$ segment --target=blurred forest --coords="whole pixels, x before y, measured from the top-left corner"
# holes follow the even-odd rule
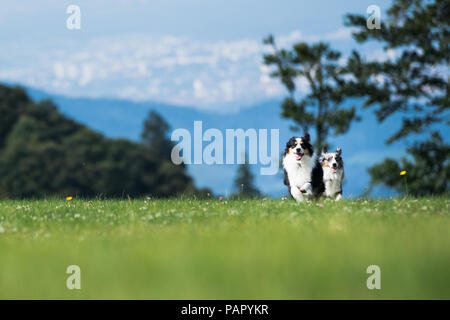
[[[108,197],[134,197],[145,196],[160,197],[206,195],[210,190],[199,190],[195,187],[192,179],[187,173],[184,165],[175,166],[167,156],[174,145],[167,137],[169,126],[157,113],[151,113],[145,122],[142,142],[137,143],[122,139],[110,139],[64,116],[51,101],[46,100],[36,103],[30,99],[23,88],[0,85],[0,198],[17,198],[55,196]]]

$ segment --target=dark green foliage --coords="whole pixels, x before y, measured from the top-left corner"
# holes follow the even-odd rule
[[[272,36],[268,36],[264,43],[272,46],[273,52],[264,56],[264,64],[274,66],[275,70],[270,76],[279,78],[290,94],[282,104],[282,116],[293,120],[306,132],[312,124],[316,132],[316,146],[319,150],[327,145],[326,141],[329,134],[338,135],[347,132],[353,120],[360,120],[356,115],[356,108],[342,108],[342,103],[346,96],[347,87],[344,78],[346,70],[338,65],[341,54],[333,50],[325,43],[319,43],[311,45],[302,42],[294,45],[292,50],[278,49]],[[295,96],[296,82],[299,78],[309,85],[309,92],[298,102]],[[292,127],[297,130],[300,128]]]
[[[161,117],[152,112],[146,124],[158,119],[159,127],[147,126],[143,137],[147,137],[147,144],[135,143],[122,139],[108,139],[86,127],[71,120],[59,113],[51,101],[43,101],[37,104],[30,100],[21,88],[11,88],[0,85],[0,197],[41,197],[55,195],[67,195],[88,197],[103,196],[107,197],[142,196],[169,197],[183,194],[190,195],[199,194],[183,166],[176,166],[166,157],[160,157],[161,153],[171,149],[172,144],[167,138],[168,126]]]
[[[186,169],[184,164],[174,165],[171,161],[171,153],[174,143],[169,138],[170,125],[157,113],[151,110],[148,117],[144,122],[144,127],[141,135],[144,147],[149,158],[158,159],[156,170],[151,168],[148,169],[155,171],[155,175],[151,177],[159,187],[161,193],[165,194],[176,193],[182,193],[190,195],[195,194],[199,196],[204,196],[211,191],[205,190],[197,192],[193,186],[191,178],[186,175]]]
[[[237,175],[234,182],[234,187],[236,191],[232,196],[238,198],[256,198],[261,196],[261,194],[254,184],[254,177],[250,169],[250,165],[246,161],[246,163],[240,165],[237,172]]]
[[[171,151],[174,145],[174,143],[168,138],[170,127],[160,115],[154,111],[151,111],[148,117],[145,121],[143,131],[141,137],[145,145],[151,147],[150,151],[154,156],[169,160],[170,158]]]
[[[16,122],[22,112],[27,108],[31,101],[26,94],[24,90],[20,88],[16,88],[12,90],[8,87],[0,85],[0,150],[4,147],[4,144],[7,136]]]
[[[353,52],[348,65],[349,70],[354,74],[355,80],[351,81],[352,95],[365,98],[364,107],[377,106],[375,112],[380,122],[395,114],[401,114],[403,119],[398,131],[387,140],[388,144],[411,135],[421,133],[430,133],[431,139],[422,146],[434,148],[433,153],[449,157],[449,145],[436,136],[432,125],[438,123],[450,124],[450,99],[448,75],[448,67],[450,60],[450,1],[446,0],[423,1],[411,0],[396,0],[387,13],[387,18],[382,19],[381,30],[367,30],[366,25],[366,16],[347,14],[346,24],[360,29],[353,35],[358,42],[365,42],[371,40],[382,42],[386,51],[391,50],[391,58],[384,61],[366,61],[358,52]],[[408,151],[414,159],[414,163],[406,162],[398,163],[391,159],[370,169],[370,173],[374,182],[393,186],[392,176],[387,174],[388,169],[397,169],[407,165],[409,169],[408,179],[418,181],[419,177],[410,174],[423,174],[422,179],[428,179],[426,175],[433,172],[432,177],[438,179],[437,167],[441,170],[440,175],[441,179],[449,180],[448,167],[440,159],[414,153],[419,150],[410,147]],[[448,191],[448,184],[436,179],[436,184],[431,183],[417,184],[417,189],[411,187],[409,191],[416,194],[442,193]]]
[[[449,125],[450,96],[448,78],[448,67],[450,60],[450,26],[449,22],[450,10],[450,2],[445,0],[425,1],[397,0],[388,11],[387,23],[381,23],[381,30],[369,30],[365,27],[366,18],[359,15],[347,15],[346,20],[347,25],[361,28],[354,35],[355,39],[360,42],[372,40],[383,42],[386,50],[396,50],[396,57],[382,62],[365,62],[358,52],[353,52],[349,65],[356,78],[355,93],[366,98],[365,106],[380,105],[376,111],[379,120],[383,121],[396,112],[404,114],[402,126],[388,141],[389,143],[412,134],[422,132],[429,128],[431,124],[444,121]]]
[[[450,2],[446,0],[425,1],[397,0],[388,11],[387,23],[381,23],[381,30],[367,30],[366,25],[366,18],[359,15],[347,15],[346,20],[347,25],[361,28],[354,35],[355,39],[360,42],[372,40],[383,42],[386,50],[395,49],[397,58],[391,59],[381,62],[365,62],[358,52],[353,53],[348,65],[356,77],[356,84],[354,93],[367,98],[364,106],[378,105],[376,112],[379,120],[383,121],[396,112],[404,114],[403,123],[399,131],[392,136],[387,142],[390,143],[411,134],[422,132],[428,128],[431,124],[444,121],[450,125],[449,118],[450,98],[448,76],[448,66],[450,62],[450,27],[449,23],[450,9]]]
[[[398,162],[392,158],[385,159],[382,163],[370,168],[369,172],[372,177],[373,184],[382,183],[393,188],[402,194],[408,194],[416,196],[421,196],[446,193],[449,187],[450,167],[450,146],[445,144],[438,133],[434,133],[430,140],[417,144],[407,149],[408,153],[412,156],[413,162],[404,157]],[[399,173],[404,170],[406,171],[406,176],[400,176]]]

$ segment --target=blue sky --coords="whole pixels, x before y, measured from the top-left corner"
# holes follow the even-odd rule
[[[262,55],[265,49],[261,40],[270,33],[275,34],[281,45],[288,46],[300,40],[311,42],[322,40],[347,53],[357,44],[352,40],[350,30],[342,25],[344,13],[351,12],[365,14],[368,5],[377,4],[383,10],[389,6],[390,1],[380,1],[348,0],[344,2],[331,0],[305,1],[278,0],[274,1],[238,1],[194,0],[190,1],[146,0],[86,0],[54,1],[44,0],[37,2],[15,0],[3,4],[0,13],[0,41],[3,49],[0,54],[0,81],[19,83],[58,94],[77,97],[109,97],[140,101],[156,101],[205,109],[235,111],[244,106],[283,96],[285,90],[276,80],[269,78],[269,69],[262,65]],[[66,8],[72,4],[78,5],[81,10],[81,30],[67,30],[66,25],[67,15]],[[386,55],[378,45],[361,48],[370,57]],[[308,89],[300,85],[301,90]]]

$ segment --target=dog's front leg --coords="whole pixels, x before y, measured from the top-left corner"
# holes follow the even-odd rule
[[[326,180],[324,181],[325,185],[325,196],[328,198],[333,198],[332,187],[332,181],[330,180]]]
[[[292,196],[296,201],[300,202],[304,201],[304,199],[303,195],[298,187],[294,186],[291,186],[290,191],[290,192]]]
[[[335,201],[338,201],[342,199],[342,193],[338,193],[335,199]]]
[[[312,198],[313,196],[312,184],[310,182],[306,182],[300,189],[300,192],[305,196],[309,198]]]

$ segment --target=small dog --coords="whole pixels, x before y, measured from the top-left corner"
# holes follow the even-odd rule
[[[326,149],[322,149],[322,154],[320,160],[323,170],[323,179],[325,186],[325,197],[333,198],[337,201],[342,198],[342,187],[344,176],[344,164],[341,156],[342,152],[341,148],[338,147],[336,151],[332,153],[328,153]]]
[[[285,152],[283,156],[284,180],[284,184],[288,186],[290,193],[294,199],[300,202],[306,199],[317,198],[324,192],[325,188],[323,180],[323,171],[320,164],[314,155],[313,147],[310,143],[310,136],[306,133],[304,137],[293,137],[287,142]]]

